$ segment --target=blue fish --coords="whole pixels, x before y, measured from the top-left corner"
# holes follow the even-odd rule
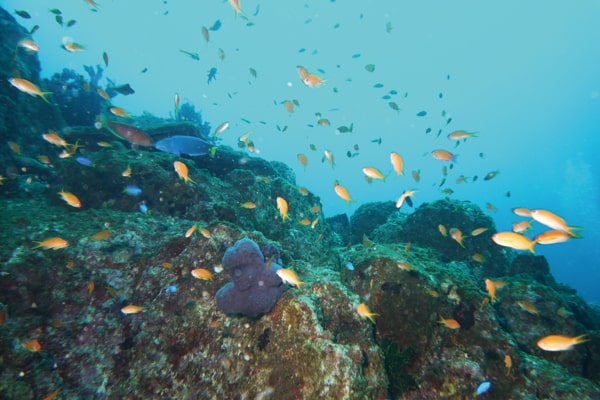
[[[161,151],[178,155],[185,154],[192,156],[199,156],[208,154],[213,145],[210,143],[200,138],[192,136],[185,136],[177,135],[179,136],[174,136],[163,139],[155,143],[155,148]]]
[[[208,29],[211,31],[216,31],[220,29],[221,25],[222,25],[220,20],[216,20],[214,24]]]
[[[144,214],[149,214],[149,209],[147,205],[143,202],[139,205],[139,210]]]
[[[125,193],[132,196],[137,196],[141,194],[142,194],[142,189],[135,185],[127,185],[124,190]]]
[[[217,72],[217,68],[216,67],[212,67],[208,72],[208,78],[207,83],[210,84],[211,82],[212,81],[216,79]]]
[[[475,393],[478,396],[487,392],[491,387],[491,382],[489,381],[482,381],[478,386]]]
[[[92,167],[93,165],[93,161],[88,158],[80,156],[76,158],[76,161],[80,164],[85,166]]]
[[[346,265],[346,268],[351,271],[353,271],[355,268],[351,261],[348,261]]]
[[[175,285],[171,285],[165,289],[165,292],[168,293],[175,293],[177,291],[177,287]]]

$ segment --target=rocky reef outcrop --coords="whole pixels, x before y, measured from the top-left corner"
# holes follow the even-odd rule
[[[15,108],[35,114],[17,116],[14,126],[33,135],[18,159],[5,155],[3,167],[11,170],[0,190],[0,399],[43,398],[57,394],[68,399],[112,398],[337,399],[409,399],[472,398],[480,382],[491,382],[486,399],[525,398],[596,399],[600,397],[600,320],[596,311],[569,288],[554,281],[544,258],[500,248],[490,239],[495,230],[492,220],[470,202],[444,200],[422,205],[409,215],[377,204],[366,204],[356,216],[325,219],[318,196],[296,185],[293,171],[282,163],[269,163],[247,152],[219,146],[213,155],[182,157],[148,148],[135,149],[99,128],[63,126],[59,132],[69,144],[58,149],[38,137],[56,122],[34,118],[45,107],[44,102],[14,91],[0,93],[9,98]],[[270,258],[296,273],[305,284],[282,291],[273,307],[250,318],[226,313],[217,307],[217,292],[231,280],[225,255],[240,240],[260,243],[265,269]],[[541,337],[557,333],[573,336],[585,334],[589,340],[566,352],[547,352],[535,345]],[[167,127],[146,115],[133,121],[159,136],[170,130],[202,132],[202,127],[171,121]],[[185,163],[190,181],[183,180],[174,169],[174,160]],[[374,315],[373,322],[359,314],[357,307],[364,302]],[[209,270],[212,279],[197,279],[191,272],[199,268]],[[283,219],[275,199],[286,199],[288,219]],[[2,42],[20,37],[26,32],[6,30]],[[67,191],[82,203],[77,208],[63,200]],[[496,283],[495,302],[486,290],[486,279]],[[68,149],[74,154],[58,158],[58,152]],[[35,158],[39,154],[49,154],[48,163]],[[39,122],[25,126],[23,117]],[[13,18],[2,10],[2,22]],[[461,231],[463,238],[447,233]]]

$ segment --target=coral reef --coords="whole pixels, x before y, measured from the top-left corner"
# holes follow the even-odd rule
[[[217,291],[215,298],[218,309],[228,314],[239,314],[255,318],[267,313],[272,309],[280,295],[285,291],[286,287],[275,272],[282,267],[275,261],[265,257],[256,243],[249,239],[242,239],[225,251],[222,262],[223,268],[230,273],[232,280]]]
[[[73,154],[65,157],[38,136],[58,123],[35,118],[46,110],[43,102],[0,86],[0,92],[19,113],[2,120],[30,139],[20,155],[2,156],[2,168],[11,172],[0,191],[0,262],[0,399],[45,398],[58,390],[64,399],[108,398],[343,399],[409,399],[472,398],[480,382],[491,381],[491,388],[484,396],[489,399],[596,399],[600,397],[600,316],[569,288],[555,281],[544,258],[500,248],[490,239],[495,230],[492,220],[470,202],[447,200],[422,205],[409,215],[380,204],[367,204],[349,221],[346,215],[325,219],[318,196],[297,187],[292,169],[221,145],[213,156],[182,157],[148,148],[132,148],[103,129],[66,126],[60,132]],[[157,139],[172,129],[201,137],[197,111],[186,107],[183,116],[197,120],[173,122],[147,115],[133,121]],[[566,352],[547,352],[535,345],[541,337],[557,333],[572,336],[586,334],[589,340]],[[283,265],[294,270],[305,284],[300,288],[287,288],[272,272]],[[0,40],[5,49],[24,34],[4,10],[0,10],[7,32]],[[258,304],[246,300],[241,290],[262,281],[272,292]],[[182,181],[173,168],[174,161],[184,162],[193,181]],[[33,60],[19,69],[36,82],[39,72]],[[79,198],[82,207],[73,207],[62,200],[60,194],[68,191]],[[287,200],[289,220],[283,220],[276,203],[278,196]],[[211,280],[195,279],[191,272],[199,267],[211,271]],[[486,278],[498,284],[495,302],[486,291]],[[357,307],[364,302],[371,311],[374,322],[359,315]],[[45,248],[44,240],[58,237],[64,240],[58,249]],[[462,231],[464,240],[445,234],[440,225]],[[350,233],[369,235],[370,241],[351,240]],[[37,154],[49,154],[48,163],[36,159]],[[472,232],[479,227],[488,229],[477,236]],[[25,128],[26,117],[34,122]]]

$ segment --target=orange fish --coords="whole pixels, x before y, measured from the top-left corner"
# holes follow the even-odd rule
[[[173,267],[173,263],[169,262],[163,262],[161,265],[161,267],[166,268],[171,268]]]
[[[316,229],[315,228],[318,223],[320,219],[318,216],[316,219],[312,221],[311,226],[312,229]]]
[[[20,146],[16,143],[11,141],[8,142],[9,147],[15,154],[20,155],[21,155],[21,150]]]
[[[444,319],[444,318],[440,316],[440,320],[437,322],[440,323],[451,329],[458,329],[461,327],[459,322],[454,319]]]
[[[210,232],[207,228],[202,228],[199,230],[203,237],[207,238],[207,239],[211,238],[212,234]]]
[[[212,280],[213,276],[213,275],[209,270],[201,268],[196,268],[191,271],[191,275],[195,278],[201,280]]]
[[[481,228],[477,228],[475,229],[471,232],[471,236],[477,236],[487,231],[490,228],[482,227]]]
[[[412,172],[412,176],[416,183],[417,181],[417,184],[420,180],[420,170],[413,170]]]
[[[448,151],[439,149],[441,150],[435,150],[431,152],[432,155],[435,159],[443,161],[449,161],[456,162],[458,155],[453,154]]]
[[[239,14],[245,15],[244,14],[240,6],[240,0],[228,0],[229,4],[234,8],[236,15],[236,16]]]
[[[40,88],[31,82],[25,79],[19,78],[11,78],[7,81],[13,86],[19,90],[34,97],[38,96],[42,98],[45,102],[50,103],[46,96],[53,93],[51,92],[42,92]]]
[[[93,240],[97,241],[99,240],[103,240],[111,236],[112,235],[112,231],[108,230],[101,230],[90,236],[90,239]]]
[[[575,345],[585,342],[589,341],[585,334],[576,337],[572,337],[563,335],[550,335],[540,339],[537,343],[538,347],[546,351],[563,351],[572,350]]]
[[[463,130],[459,130],[453,132],[449,134],[448,135],[447,137],[452,140],[460,140],[475,137],[477,137],[476,132],[468,132]]]
[[[495,282],[489,279],[485,279],[485,283],[486,289],[490,298],[490,300],[493,304],[496,300],[496,286]]]
[[[549,211],[540,209],[531,210],[531,218],[540,223],[553,229],[565,232],[574,237],[580,237],[572,231],[579,228],[578,227],[568,226],[565,220],[559,216]]]
[[[551,230],[538,234],[534,239],[534,241],[539,244],[544,245],[559,243],[565,242],[574,237],[567,232],[556,230]]]
[[[526,217],[531,217],[531,211],[528,209],[524,208],[520,207],[522,208],[513,208],[513,213],[519,216]]]
[[[62,191],[57,194],[69,205],[76,208],[81,208],[81,203],[78,197],[72,193],[68,192],[65,192],[65,191],[61,189],[61,190]]]
[[[245,202],[240,205],[241,208],[249,209],[253,209],[256,208],[256,204],[252,202]]]
[[[21,47],[33,52],[38,52],[40,49],[39,45],[36,44],[33,40],[29,39],[21,39],[17,44],[18,47]]]
[[[467,236],[463,236],[462,232],[459,229],[455,228],[450,228],[449,232],[452,239],[454,239],[461,247],[465,248],[463,241]]]
[[[59,147],[67,147],[68,143],[54,131],[51,131],[47,133],[42,135],[43,139],[52,144]]]
[[[289,100],[285,100],[283,103],[286,109],[289,113],[293,113],[294,111],[294,106],[293,102]]]
[[[31,249],[35,249],[41,247],[45,249],[51,249],[56,250],[68,247],[70,244],[65,240],[59,237],[53,237],[40,242],[35,242],[39,244]]]
[[[399,175],[403,175],[403,162],[402,158],[399,154],[395,152],[391,152],[390,156],[390,160],[395,172]]]
[[[521,222],[516,222],[512,224],[513,229],[512,227],[513,232],[520,233],[528,231],[531,227],[531,221],[519,221]]]
[[[504,363],[507,370],[505,375],[509,375],[511,372],[512,367],[513,363],[512,362],[512,358],[507,353],[504,358]]]
[[[328,150],[326,148],[324,151],[324,154],[327,159],[332,167],[336,166],[335,165],[333,154]]]
[[[101,88],[97,88],[97,93],[104,99],[110,102],[111,98],[106,91]]]
[[[39,161],[46,165],[50,165],[51,163],[51,162],[48,156],[44,155],[38,155],[37,158]]]
[[[483,255],[479,253],[476,253],[472,255],[472,259],[477,262],[482,263],[486,261],[486,257]]]
[[[308,160],[307,159],[306,155],[299,153],[297,156],[298,159],[301,164],[306,168]]]
[[[73,53],[85,51],[85,47],[82,45],[78,43],[72,42],[66,42],[68,43],[63,43],[63,45],[62,47],[66,50]]]
[[[303,82],[306,86],[311,87],[318,87],[324,83],[325,83],[325,80],[314,74],[309,75],[303,79]]]
[[[355,201],[350,197],[348,190],[344,187],[338,184],[337,183],[334,187],[335,193],[342,199],[348,202],[349,207],[351,203],[351,202]]]
[[[298,187],[298,191],[304,196],[308,196],[309,192],[307,191],[309,190],[303,187]]]
[[[379,315],[371,312],[368,307],[365,303],[360,303],[357,307],[356,309],[360,317],[364,319],[367,318],[373,323],[375,324],[375,322],[374,317]]]
[[[279,196],[276,198],[277,208],[279,211],[283,221],[289,219],[288,212],[288,204],[286,200],[282,197]]]
[[[194,232],[195,232],[197,226],[195,223],[193,226],[188,229],[185,233],[185,237],[187,238],[191,237]]]
[[[123,109],[119,107],[110,107],[109,110],[111,113],[117,116],[125,118],[130,118],[130,114],[126,111]]]
[[[404,203],[405,199],[409,197],[414,197],[414,195],[416,192],[416,190],[405,190],[401,196],[398,199],[396,203],[396,208],[401,208]]]
[[[405,262],[399,262],[401,263],[397,263],[397,267],[402,270],[405,271],[410,271],[414,270],[414,267],[409,264]]]
[[[190,182],[195,183],[189,176],[189,172],[187,167],[184,163],[179,161],[175,161],[174,164],[174,168],[179,177],[184,180],[185,183]]]
[[[281,268],[276,271],[276,273],[280,278],[283,282],[293,285],[299,288],[300,288],[301,285],[305,283],[305,282],[300,281],[298,277],[295,272],[289,269],[288,269]]]
[[[133,314],[138,313],[144,310],[144,307],[142,307],[135,305],[131,304],[122,308],[121,311],[124,314]]]
[[[33,339],[33,340],[22,342],[22,346],[27,350],[31,352],[37,352],[41,351],[42,347],[40,343],[37,339]]]
[[[311,223],[311,221],[309,219],[305,218],[300,220],[299,219],[299,224],[306,226],[310,225]]]
[[[215,131],[214,135],[216,136],[222,133],[229,128],[229,123],[227,122],[225,122],[220,125],[219,125]]]
[[[297,70],[300,77],[303,80],[310,75],[308,71],[308,70],[301,66],[297,66]]]
[[[447,230],[445,226],[441,224],[439,224],[438,227],[438,229],[441,235],[445,237],[447,237]]]
[[[535,315],[539,315],[539,310],[531,303],[525,300],[519,300],[521,301],[516,301],[517,305],[523,310],[531,314]]]
[[[128,165],[127,169],[122,172],[121,175],[124,177],[131,177],[132,171],[130,165]]]
[[[89,281],[88,284],[88,294],[92,294],[92,292],[93,292],[95,288],[95,284],[94,281]]]
[[[491,211],[493,212],[497,212],[497,208],[492,204],[488,202],[487,204],[486,202],[486,208]]]
[[[317,213],[321,212],[321,207],[318,205],[316,205],[312,207],[311,206],[310,210],[315,213]]]
[[[521,234],[512,232],[498,232],[492,235],[492,240],[497,244],[501,246],[508,247],[519,250],[528,250],[532,253],[534,253],[534,246],[536,242],[530,240],[526,237]]]
[[[381,172],[376,168],[372,167],[366,167],[362,169],[363,173],[368,177],[374,179],[385,180],[385,178]]]

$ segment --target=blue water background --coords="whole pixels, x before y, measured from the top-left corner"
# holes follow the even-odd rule
[[[239,136],[249,132],[262,158],[285,162],[296,171],[298,185],[305,186],[322,198],[324,214],[353,213],[359,205],[372,201],[396,200],[405,189],[416,189],[415,206],[445,197],[439,187],[444,163],[432,158],[429,152],[440,147],[460,154],[443,187],[455,190],[451,198],[473,201],[494,218],[498,230],[511,230],[511,223],[523,219],[511,213],[512,207],[546,208],[564,217],[570,225],[584,226],[583,239],[555,245],[536,247],[536,253],[547,256],[556,279],[577,289],[586,300],[600,303],[600,193],[600,128],[600,2],[594,0],[566,1],[378,1],[241,1],[247,19],[237,15],[226,1],[100,1],[97,13],[84,1],[5,1],[0,2],[6,10],[25,9],[34,17],[30,20],[15,17],[26,27],[41,25],[33,39],[39,44],[44,78],[69,67],[87,76],[81,66],[103,64],[102,53],[107,52],[110,61],[104,75],[120,84],[129,83],[137,93],[114,98],[114,104],[136,115],[146,111],[164,118],[173,114],[174,93],[194,105],[214,127],[228,120],[232,127],[222,135],[223,143],[235,147]],[[298,64],[323,77],[327,83],[318,89],[304,86],[295,70]],[[456,147],[445,135],[457,129],[479,132],[478,136]],[[405,176],[396,178],[389,161],[389,151],[397,151],[405,160]],[[385,182],[367,183],[361,170],[370,165],[389,175]],[[355,201],[349,206],[332,191],[335,180],[347,188]],[[65,36],[87,47],[83,53],[69,53],[60,47]],[[78,20],[72,28],[59,27],[49,9],[60,8],[66,20]],[[200,27],[211,27],[218,19],[223,25],[205,42]],[[321,161],[325,148],[335,156],[335,169]],[[290,115],[281,102],[295,99],[301,104]],[[336,127],[354,123],[354,133],[336,135]],[[316,111],[332,122],[330,127],[316,126]],[[480,177],[475,183],[454,183],[460,175]],[[218,70],[216,80],[207,85],[207,72],[215,66]],[[297,153],[305,153],[309,161],[305,169],[297,160]],[[415,183],[411,177],[411,170],[421,170],[421,182]],[[196,62],[179,51],[197,52],[201,59]],[[358,145],[359,155],[349,159],[345,152]],[[483,181],[486,172],[501,171],[495,179]],[[396,101],[402,111],[392,111],[387,101]],[[391,100],[381,98],[391,90],[399,91]],[[375,64],[375,72],[366,71],[366,64]],[[258,78],[252,78],[249,68],[257,70]],[[225,60],[219,60],[219,48],[224,50]],[[485,209],[490,202],[498,212]],[[530,236],[542,231],[540,224]],[[427,117],[415,116],[424,109]],[[276,128],[289,126],[283,134]]]

